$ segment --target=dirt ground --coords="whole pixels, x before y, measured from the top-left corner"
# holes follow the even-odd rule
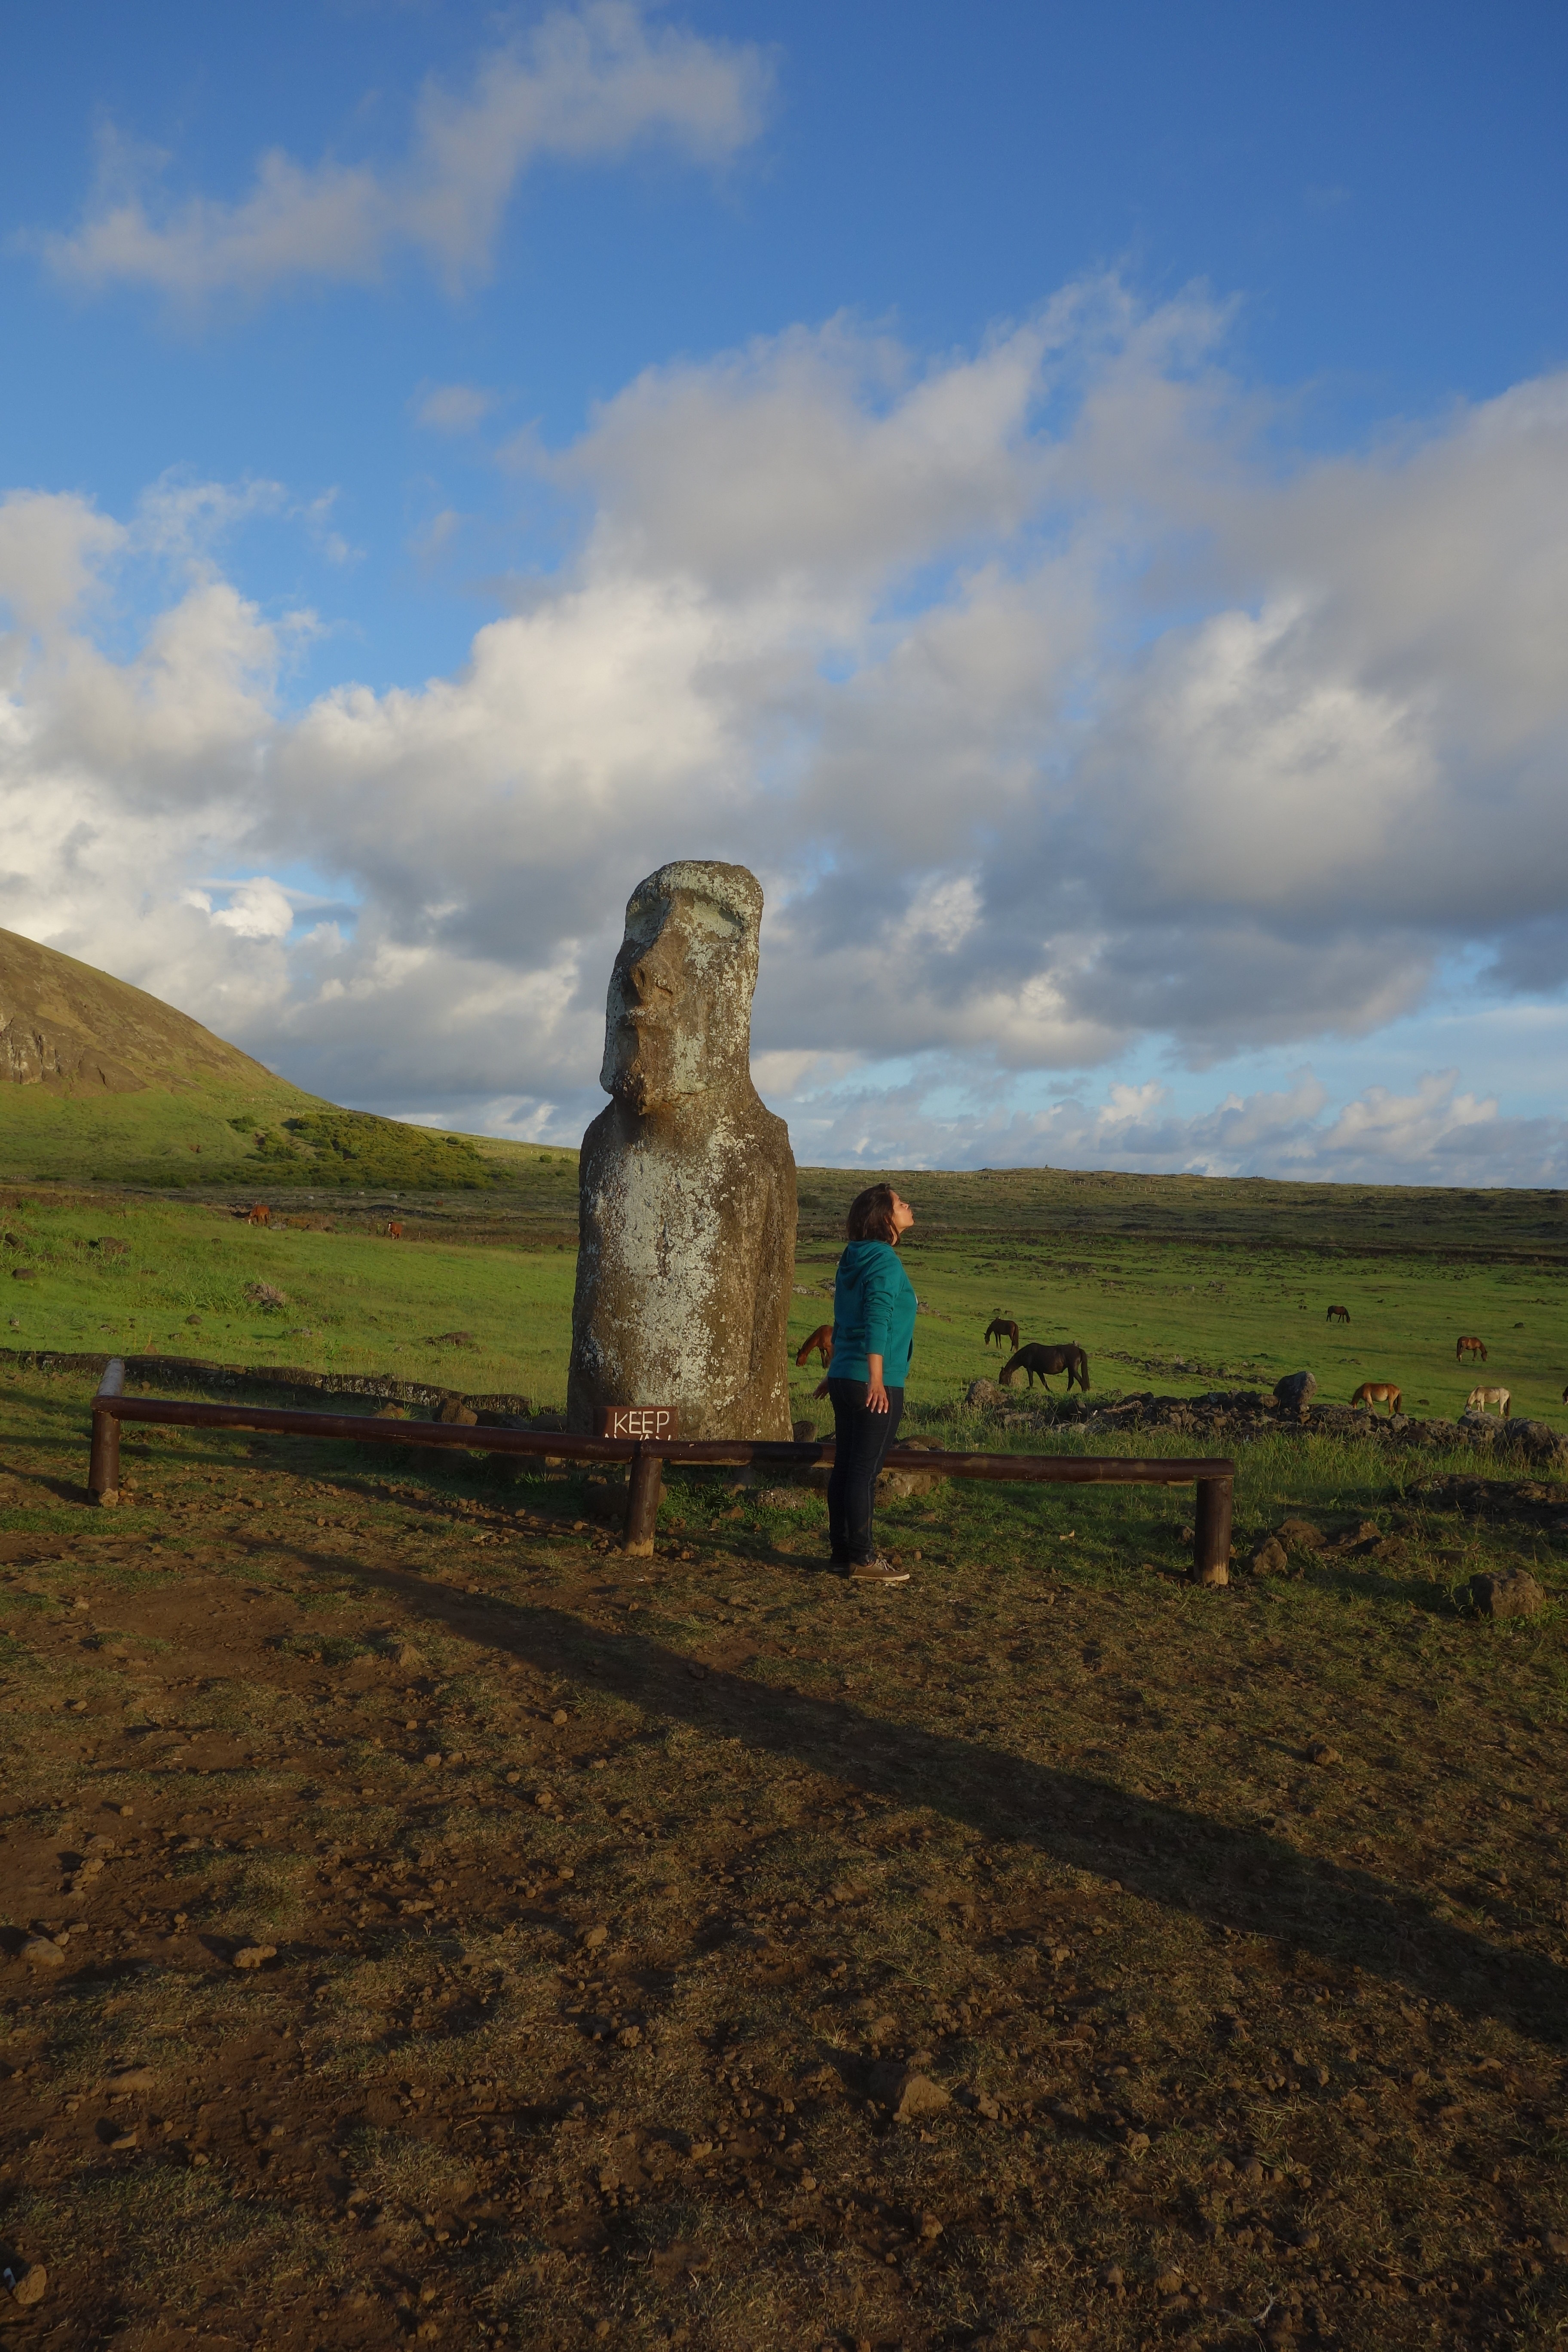
[[[0,2301],[17,2346],[521,2347],[924,2347],[1549,2345],[1568,2330],[1568,1943],[1561,1640],[1411,1602],[1355,1507],[1316,1514],[1331,1544],[1293,1580],[1194,1591],[1155,1524],[1127,1520],[1090,1573],[1075,1547],[1107,1496],[938,1491],[888,1521],[911,1583],[867,1593],[825,1574],[819,1503],[773,1509],[714,1480],[673,1487],[652,1564],[614,1549],[615,1494],[579,1479],[395,1465],[323,1450],[158,1432],[126,1454],[134,1494],[121,1512],[87,1510],[63,1406],[12,1396],[0,1496],[32,1521],[1,1539],[0,2246],[30,2302]],[[1538,1559],[1562,1537],[1514,1519],[1505,1481],[1407,1510],[1402,1544],[1448,1559],[1481,1539]],[[1375,1611],[1344,1602],[1363,1568],[1388,1588]]]

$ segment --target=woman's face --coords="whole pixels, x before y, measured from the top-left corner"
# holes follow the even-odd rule
[[[891,1212],[891,1223],[896,1240],[915,1223],[915,1215],[911,1207],[894,1192]]]

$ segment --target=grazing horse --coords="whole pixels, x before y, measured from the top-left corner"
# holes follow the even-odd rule
[[[1330,1305],[1327,1309],[1326,1319],[1348,1324],[1350,1319],[1349,1309],[1341,1305]]]
[[[270,1223],[270,1211],[268,1205],[258,1203],[250,1208],[246,1221],[249,1225],[268,1226]]]
[[[1360,1386],[1351,1400],[1352,1405],[1366,1405],[1370,1411],[1376,1402],[1385,1402],[1391,1418],[1401,1411],[1401,1390],[1392,1382],[1374,1382],[1367,1381]]]
[[[384,1229],[387,1236],[398,1240],[403,1239],[404,1230],[402,1223],[398,1221],[390,1221]]]
[[[1504,1420],[1510,1418],[1510,1392],[1501,1386],[1473,1389],[1467,1400],[1466,1410],[1484,1412],[1494,1404],[1498,1408]]]
[[[804,1368],[814,1350],[819,1352],[822,1367],[826,1372],[830,1367],[833,1341],[833,1325],[829,1323],[818,1327],[805,1342],[798,1351],[795,1360],[797,1368]]]
[[[1087,1391],[1089,1386],[1088,1358],[1083,1349],[1074,1342],[1051,1346],[1033,1342],[1018,1349],[1000,1370],[1000,1384],[1010,1387],[1016,1370],[1025,1370],[1031,1390],[1037,1374],[1045,1386],[1047,1375],[1066,1371],[1068,1391],[1071,1390],[1075,1377],[1080,1389]]]
[[[1459,1336],[1456,1345],[1456,1361],[1462,1361],[1467,1356],[1477,1357],[1484,1363],[1488,1360],[1487,1347],[1478,1336]]]
[[[1013,1350],[1016,1351],[1019,1346],[1019,1327],[1016,1322],[996,1317],[988,1326],[985,1335],[984,1345],[989,1346],[994,1339],[1000,1344],[1005,1339]]]

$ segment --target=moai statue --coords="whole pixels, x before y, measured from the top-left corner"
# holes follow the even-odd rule
[[[580,1168],[580,1238],[568,1394],[569,1426],[591,1433],[598,1408],[612,1405],[677,1406],[682,1437],[790,1439],[786,1320],[794,1264],[796,1215],[795,1171],[785,1124],[763,1107],[750,1076],[750,1013],[757,973],[763,889],[743,866],[678,860],[661,867],[633,892],[609,988],[602,1084],[613,1098],[584,1134]]]

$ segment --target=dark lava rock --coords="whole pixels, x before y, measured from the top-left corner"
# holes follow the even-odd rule
[[[1286,1409],[1298,1409],[1316,1393],[1318,1383],[1310,1370],[1301,1370],[1284,1377],[1274,1385],[1273,1395],[1276,1402]]]

